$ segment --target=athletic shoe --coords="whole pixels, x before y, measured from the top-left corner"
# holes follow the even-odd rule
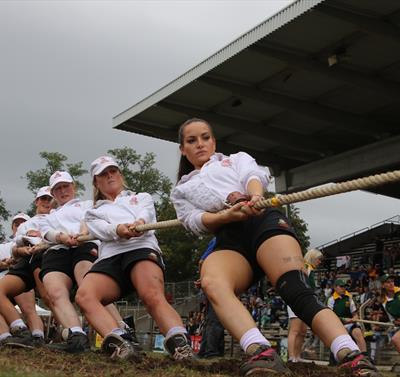
[[[50,344],[46,346],[51,349],[59,351],[68,352],[66,353],[76,354],[85,352],[90,351],[90,344],[87,335],[80,332],[71,332],[71,330],[68,330],[68,337],[66,343],[58,344]]]
[[[45,345],[45,341],[43,337],[41,336],[36,335],[32,335],[32,342],[34,347],[36,348],[41,347]]]
[[[369,357],[359,351],[353,351],[346,356],[341,363],[339,368],[345,368],[351,370],[351,377],[383,377],[382,375],[373,364]]]
[[[240,368],[240,376],[249,376],[255,373],[262,372],[274,374],[283,374],[288,376],[292,375],[291,371],[286,367],[281,359],[274,349],[265,345],[260,345],[253,355],[249,359],[249,360],[242,364]]]
[[[11,329],[11,332],[12,336],[7,338],[3,340],[2,344],[5,346],[9,347],[24,348],[33,349],[33,346],[32,335],[28,328],[25,328],[18,327],[16,328]]]
[[[134,346],[137,351],[142,352],[143,352],[143,349],[138,340],[136,336],[136,333],[134,329],[128,326],[126,326],[125,329],[131,340],[130,340],[131,342]]]
[[[168,352],[173,359],[178,361],[181,360],[190,360],[194,358],[193,350],[191,346],[191,342],[189,337],[187,334],[179,333],[181,334],[176,334],[170,337],[164,341],[164,347]]]
[[[134,344],[133,340],[129,334],[118,335],[114,333],[109,333],[104,339],[101,347],[102,351],[110,355],[111,359],[136,359],[138,362],[142,355],[142,351]]]

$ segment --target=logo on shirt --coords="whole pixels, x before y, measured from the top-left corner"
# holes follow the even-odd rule
[[[77,207],[81,207],[80,203],[77,203],[73,206]]]
[[[287,229],[289,228],[289,224],[283,219],[279,219],[278,223],[278,227],[279,226],[283,228]]]
[[[138,200],[136,196],[132,196],[129,202],[130,202],[131,205],[136,205],[138,204]]]
[[[221,161],[221,165],[224,167],[231,167],[232,165],[232,161],[229,159],[225,159]]]

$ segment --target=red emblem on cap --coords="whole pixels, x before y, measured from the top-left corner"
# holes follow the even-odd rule
[[[111,161],[106,157],[101,157],[100,162],[101,163],[105,163]]]
[[[61,177],[61,173],[58,171],[55,172],[53,177],[56,178]]]

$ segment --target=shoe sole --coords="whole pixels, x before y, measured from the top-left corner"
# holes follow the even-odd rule
[[[3,345],[3,347],[20,348],[30,349],[34,349],[35,347],[32,345],[28,345],[16,343],[11,342]]]

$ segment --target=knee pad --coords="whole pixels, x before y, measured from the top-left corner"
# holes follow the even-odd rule
[[[326,308],[319,300],[313,288],[311,288],[307,275],[302,270],[293,270],[285,273],[279,278],[276,284],[276,290],[282,298],[298,317],[310,327],[314,316],[320,311]]]

